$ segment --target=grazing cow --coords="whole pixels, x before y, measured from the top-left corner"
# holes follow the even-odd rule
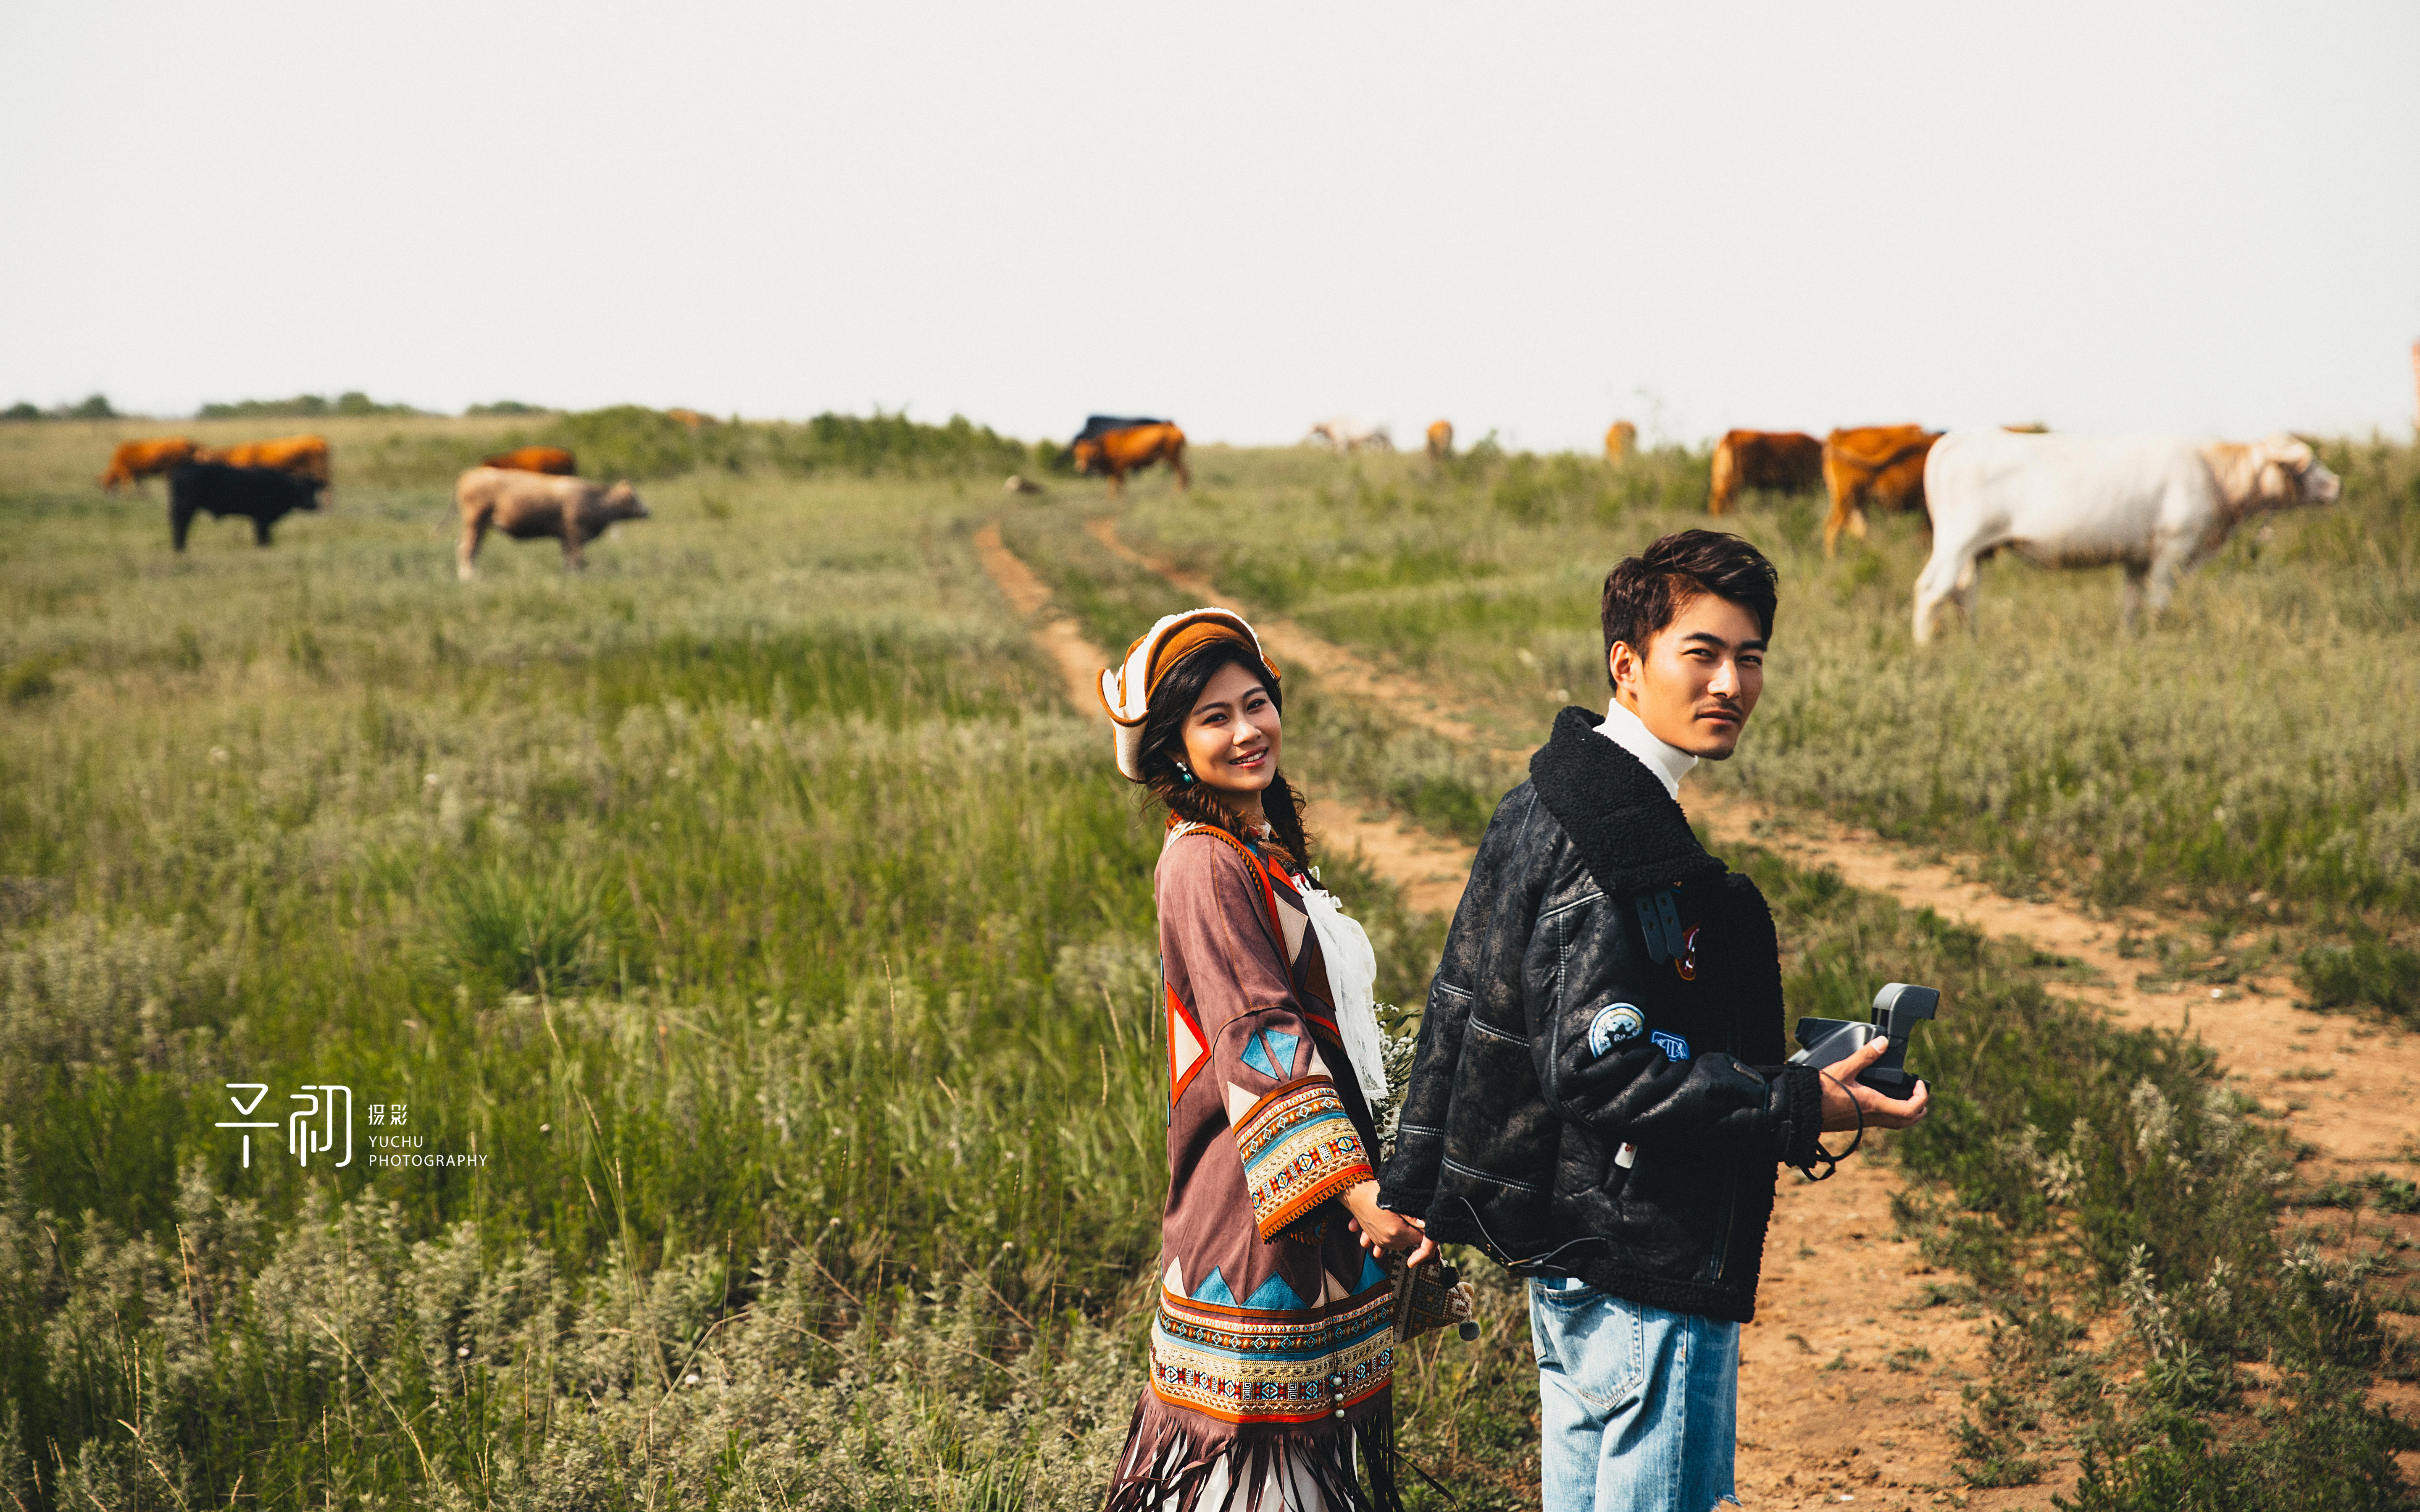
[[[1743,489],[1768,489],[1784,492],[1808,491],[1821,485],[1823,444],[1805,433],[1776,433],[1734,429],[1723,435],[1713,456],[1708,512],[1715,517],[1728,512]]]
[[[201,449],[194,440],[178,437],[122,441],[116,447],[109,466],[98,481],[104,489],[115,495],[122,485],[139,484],[142,479],[169,472],[175,468],[194,459]]]
[[[578,471],[574,453],[560,447],[531,445],[494,455],[484,459],[483,466],[498,469],[560,476],[576,476]]]
[[[1927,431],[1917,424],[1834,429],[1825,440],[1822,455],[1823,475],[1832,504],[1824,528],[1824,551],[1828,559],[1836,554],[1838,538],[1844,527],[1863,542],[1867,537],[1866,506],[1899,511],[1923,508],[1923,473],[1927,455],[1942,433]]]
[[[1916,585],[1914,640],[1925,643],[1943,603],[1955,602],[1974,632],[1972,607],[1978,559],[2004,548],[2046,566],[2123,565],[2122,620],[2131,628],[2145,602],[2155,616],[2165,607],[2179,576],[2216,548],[2250,515],[2334,501],[2341,484],[2304,442],[2281,433],[2247,444],[2159,437],[2096,439],[1979,429],[1951,432],[1931,447],[1924,482],[1934,533],[1933,550]]]
[[[1345,417],[1333,417],[1314,424],[1306,438],[1307,441],[1315,440],[1340,453],[1357,453],[1365,448],[1385,451],[1393,451],[1389,425],[1385,421]]]
[[[1181,429],[1169,421],[1093,416],[1070,447],[1074,470],[1080,474],[1107,474],[1112,498],[1122,494],[1125,474],[1163,460],[1176,473],[1181,488],[1189,489],[1190,478],[1185,462],[1186,438]]]
[[[273,468],[314,482],[325,490],[331,483],[329,448],[324,437],[303,435],[219,448],[204,448],[195,459],[241,468]]]
[[[674,408],[663,411],[668,417],[684,424],[693,431],[719,423],[712,417],[687,408]]]
[[[277,468],[235,466],[210,461],[193,461],[178,465],[169,474],[170,516],[174,549],[185,551],[191,524],[196,513],[207,513],[215,518],[240,515],[252,520],[256,546],[269,548],[274,524],[289,512],[319,510],[320,482]]]
[[[1610,463],[1619,463],[1636,450],[1637,434],[1636,424],[1626,421],[1616,421],[1605,435],[1604,453],[1606,460]]]
[[[1426,434],[1426,454],[1432,461],[1441,463],[1452,458],[1454,431],[1450,422],[1441,419],[1429,425]]]
[[[606,486],[582,480],[480,466],[459,475],[456,495],[462,531],[458,548],[458,578],[468,582],[473,576],[473,561],[485,535],[491,527],[518,540],[555,537],[561,541],[566,571],[583,568],[582,544],[599,536],[616,520],[649,518],[649,513],[627,481]]]

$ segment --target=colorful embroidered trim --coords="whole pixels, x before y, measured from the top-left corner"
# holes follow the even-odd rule
[[[1163,1290],[1152,1335],[1151,1356],[1154,1393],[1165,1401],[1232,1423],[1314,1421],[1357,1404],[1389,1384],[1393,1362],[1392,1290],[1382,1287],[1313,1313],[1263,1313],[1188,1301]]]
[[[1260,1100],[1234,1129],[1260,1233],[1268,1240],[1294,1227],[1318,1204],[1375,1175],[1365,1149],[1331,1081],[1325,1077],[1310,1077],[1280,1088]]]

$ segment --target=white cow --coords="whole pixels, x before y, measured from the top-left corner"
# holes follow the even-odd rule
[[[1365,448],[1385,451],[1393,451],[1389,426],[1387,421],[1339,416],[1321,422],[1312,426],[1306,440],[1319,441],[1339,452],[1354,453]]]
[[[1925,495],[1933,528],[1933,548],[1914,593],[1914,635],[1918,645],[1928,640],[1943,603],[1955,601],[1973,633],[1972,606],[1978,559],[2004,548],[2045,566],[2124,565],[2123,620],[2131,629],[2145,600],[2155,616],[2165,608],[2179,576],[2220,547],[2234,528],[2251,514],[2334,501],[2341,484],[2304,442],[2281,433],[2249,444],[2161,437],[2090,439],[2060,434],[2020,434],[1995,428],[1952,431],[1934,445],[1924,469]]]

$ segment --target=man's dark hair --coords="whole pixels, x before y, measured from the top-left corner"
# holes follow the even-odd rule
[[[1682,608],[1700,595],[1711,594],[1744,607],[1755,616],[1763,638],[1769,640],[1777,605],[1777,573],[1770,562],[1747,541],[1729,533],[1692,529],[1662,536],[1636,556],[1621,561],[1606,575],[1600,609],[1607,659],[1613,645],[1621,640],[1642,654],[1650,638],[1668,626]]]

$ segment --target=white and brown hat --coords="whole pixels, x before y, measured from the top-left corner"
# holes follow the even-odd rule
[[[1226,640],[1243,645],[1263,664],[1273,682],[1282,674],[1267,656],[1251,626],[1239,615],[1222,609],[1205,608],[1165,616],[1130,645],[1121,667],[1102,670],[1098,683],[1102,702],[1115,726],[1116,763],[1121,773],[1131,781],[1143,781],[1140,764],[1142,733],[1151,694],[1165,675],[1193,652],[1212,642]]]

